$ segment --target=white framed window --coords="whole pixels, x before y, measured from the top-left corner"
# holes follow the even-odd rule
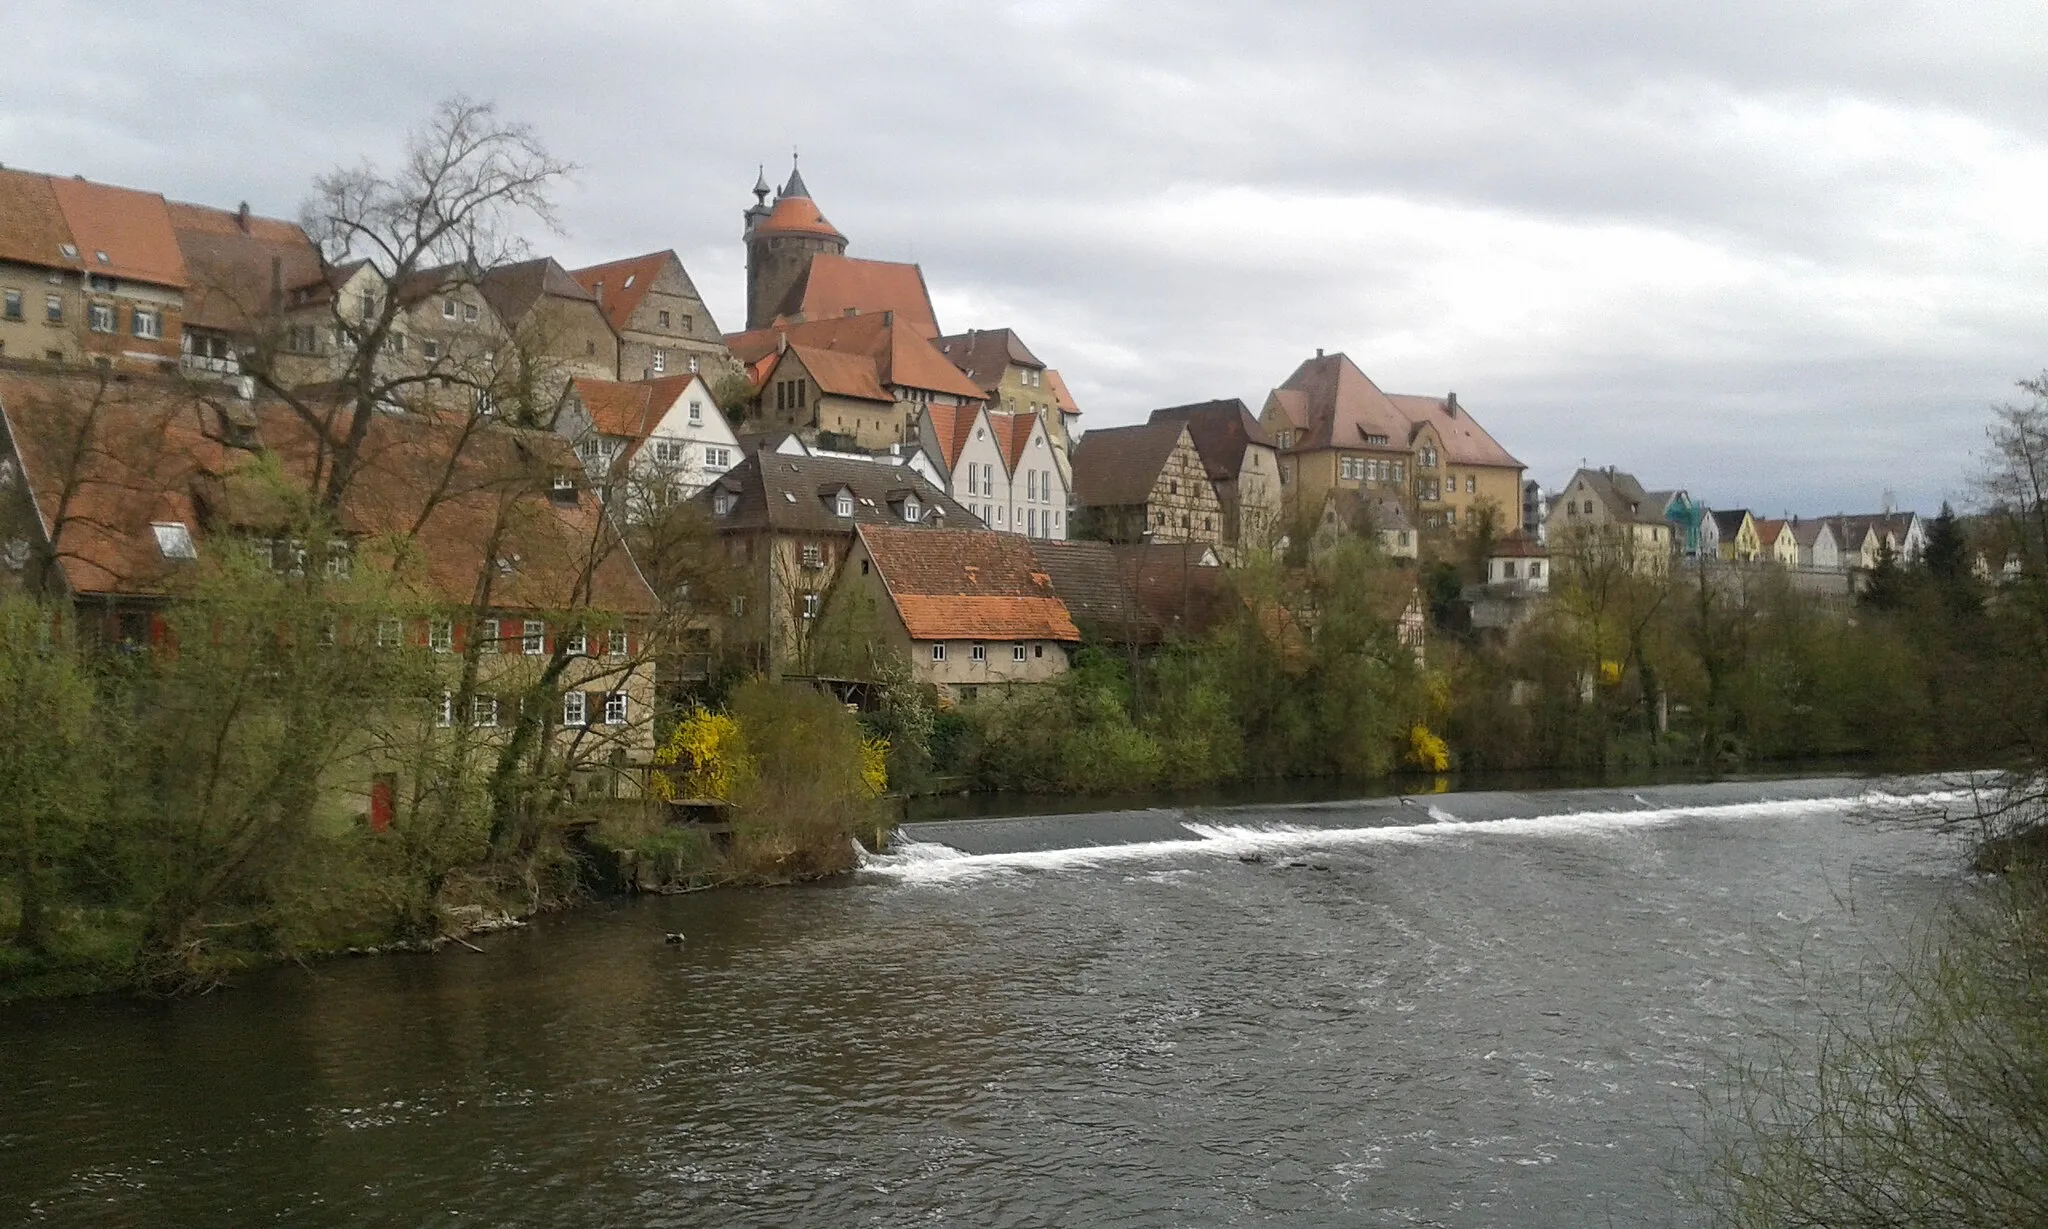
[[[817,544],[805,544],[802,548],[802,563],[805,568],[816,569],[823,567],[823,558],[822,547]]]
[[[456,318],[457,312],[457,303],[451,298],[443,300],[442,309],[443,318],[452,320]]]
[[[1027,658],[1026,646],[1020,643],[1013,646],[1012,651],[1012,661],[1019,663],[1025,662]]]
[[[20,290],[10,288],[0,292],[0,318],[18,321],[24,318],[24,297]]]
[[[693,423],[701,423],[703,416],[703,407],[700,401],[693,399],[689,404],[688,418]]]
[[[188,526],[181,522],[152,523],[152,529],[161,554],[164,558],[189,560],[197,558],[196,547]]]
[[[705,454],[705,468],[725,469],[731,465],[731,454],[729,448],[719,447],[715,448],[707,447]]]
[[[476,322],[479,318],[479,308],[474,304],[463,304],[463,318],[465,322]]]
[[[472,697],[471,724],[478,727],[494,727],[498,724],[499,704],[496,695],[480,695]]]
[[[587,696],[581,691],[564,692],[562,722],[565,727],[579,727],[587,724]]]
[[[604,708],[604,722],[608,725],[623,725],[629,721],[629,711],[628,696],[623,692],[612,692],[605,695]]]
[[[379,648],[398,648],[403,642],[403,621],[397,618],[386,617],[379,619],[376,634],[376,642]]]
[[[522,637],[521,650],[524,655],[545,655],[546,626],[543,620],[525,620],[522,624]]]
[[[654,373],[659,374],[666,372],[667,356],[666,348],[656,347],[653,351],[651,363],[651,368]]]
[[[608,632],[607,652],[609,657],[622,658],[626,656],[629,648],[628,633],[622,629],[615,629]]]
[[[47,294],[45,304],[46,321],[53,323],[62,323],[64,316],[62,297],[56,294]]]
[[[931,644],[930,659],[934,662],[943,662],[947,659],[946,646],[943,642]]]
[[[813,620],[817,618],[820,612],[822,599],[821,595],[814,593],[806,593],[803,597],[803,618],[807,620]]]
[[[683,462],[687,456],[684,443],[675,439],[659,438],[654,441],[653,458],[660,463],[671,464]]]
[[[328,543],[328,552],[325,564],[325,572],[330,577],[338,579],[348,579],[352,573],[352,560],[349,544],[345,541],[336,540]]]
[[[136,308],[131,311],[131,325],[133,336],[145,339],[160,339],[162,335],[162,316],[160,312],[152,309]]]
[[[88,326],[90,331],[98,333],[113,333],[116,327],[116,313],[114,308],[109,305],[95,303],[88,306]]]
[[[580,628],[568,633],[566,652],[571,655],[580,656],[586,655],[588,651],[587,642],[587,633]]]
[[[430,650],[437,653],[452,653],[452,621],[447,619],[435,619],[429,623],[428,641]]]
[[[922,513],[921,505],[918,500],[913,497],[905,500],[903,511],[904,519],[908,522],[914,523],[920,520]]]
[[[977,642],[971,645],[970,650],[970,657],[972,661],[981,662],[986,660],[986,645]]]
[[[436,726],[444,728],[453,726],[454,704],[452,692],[444,690],[439,705],[435,722]]]
[[[854,507],[853,500],[850,494],[843,492],[836,499],[835,508],[836,515],[843,517],[851,517],[854,513]]]

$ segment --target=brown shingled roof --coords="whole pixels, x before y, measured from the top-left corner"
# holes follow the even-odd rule
[[[933,342],[966,376],[986,392],[992,393],[1011,365],[1043,370],[1045,365],[1035,357],[1013,330],[1004,328],[989,330],[973,330],[967,333],[937,337]]]
[[[714,518],[720,531],[769,529],[784,532],[850,533],[857,524],[902,524],[904,497],[914,494],[927,514],[940,513],[938,520],[921,528],[935,528],[942,524],[974,526],[980,523],[973,515],[908,467],[838,457],[794,456],[756,450],[693,498],[707,507],[715,507],[720,492],[736,498],[728,514]],[[854,497],[854,516],[838,517],[831,501],[818,492],[828,485],[834,492],[844,486]]]
[[[1246,449],[1255,444],[1273,448],[1274,442],[1240,399],[1226,399],[1154,410],[1149,417],[1151,423],[1179,422],[1185,425],[1212,481],[1235,480],[1241,470]]]
[[[1274,393],[1296,424],[1295,450],[1349,447],[1386,446],[1369,443],[1369,437],[1383,437],[1390,444],[1405,445],[1411,421],[1346,355],[1339,353],[1305,360]],[[1298,393],[1299,397],[1280,397],[1280,391]]]
[[[851,311],[859,315],[877,315],[886,311],[929,341],[940,333],[921,268],[917,264],[860,259],[832,253],[818,253],[812,257],[805,271],[776,310],[777,318],[814,322],[843,317]]]
[[[183,321],[189,325],[236,333],[250,328],[270,310],[274,261],[278,289],[287,293],[319,283],[323,279],[319,253],[302,229],[293,222],[181,202],[168,202],[169,217],[188,272],[189,283],[183,302]]]
[[[544,296],[596,304],[596,297],[553,258],[543,257],[512,264],[498,266],[486,272],[478,281],[479,289],[505,325],[516,327]]]
[[[134,378],[107,384],[105,398],[87,427],[96,383],[90,376],[0,371],[0,410],[18,450],[46,534],[57,531],[54,493],[69,484],[74,490],[60,538],[60,566],[73,593],[145,596],[165,593],[177,566],[159,551],[151,522],[182,521],[205,553],[208,535],[283,528],[261,521],[262,500],[241,479],[252,466],[273,464],[292,482],[308,482],[327,457],[316,434],[298,414],[274,402],[241,407],[262,445],[263,457],[222,443],[217,408],[191,387],[175,380]],[[596,609],[650,614],[657,604],[635,565],[613,538],[596,499],[586,493],[572,503],[549,497],[553,474],[579,470],[567,442],[550,433],[439,422],[410,416],[375,415],[362,449],[360,467],[338,515],[367,551],[386,535],[406,532],[426,514],[399,582],[423,599],[459,606],[470,603],[485,563],[478,550],[503,515],[502,557],[515,562],[494,580],[494,605],[507,609],[547,609],[574,606],[592,543],[606,543],[592,580]],[[425,501],[438,490],[442,498],[429,510]],[[92,447],[76,448],[82,429]],[[445,470],[462,442],[452,475]]]
[[[1082,435],[1072,455],[1073,486],[1076,502],[1083,507],[1131,506],[1146,503],[1164,466],[1187,429],[1178,421],[1091,430]]]
[[[1080,540],[1034,540],[1034,552],[1075,621],[1089,639],[1123,644],[1154,645],[1173,632],[1197,634],[1211,627],[1230,610],[1225,568],[1203,565],[1212,548],[1199,544],[1117,544]]]
[[[911,637],[916,640],[1033,640],[1080,641],[1079,631],[1034,554],[1029,538],[981,529],[921,529],[882,525],[861,525],[857,532]]]

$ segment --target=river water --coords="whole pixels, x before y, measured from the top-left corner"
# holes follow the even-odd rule
[[[1733,1061],[1805,1029],[1847,993],[1841,979],[1912,942],[1968,884],[1956,842],[1906,818],[1966,802],[1953,780],[1838,780],[1490,794],[914,824],[900,849],[836,885],[602,904],[437,954],[335,962],[255,976],[223,994],[167,1006],[98,999],[0,1010],[0,1223],[84,1225],[788,1226],[1625,1225],[1688,1223],[1677,1185],[1691,1162],[1703,1095]]]

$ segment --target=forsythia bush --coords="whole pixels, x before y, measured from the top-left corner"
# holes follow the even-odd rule
[[[1446,772],[1450,765],[1450,756],[1447,742],[1424,726],[1419,724],[1412,727],[1409,734],[1409,746],[1406,759],[1410,766],[1433,772]]]
[[[744,774],[747,758],[739,724],[732,716],[711,712],[699,707],[686,714],[653,758],[658,770],[652,774],[652,791],[661,801],[673,801],[679,798],[706,798],[729,799]]]
[[[888,783],[887,761],[891,748],[889,739],[872,737],[863,739],[860,748],[862,781],[872,797],[879,798],[885,793]]]

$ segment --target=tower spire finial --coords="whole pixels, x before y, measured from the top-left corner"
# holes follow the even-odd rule
[[[809,199],[810,195],[804,182],[798,165],[799,153],[793,145],[792,152],[792,170],[790,178],[781,191],[780,196]]]
[[[765,206],[767,198],[772,190],[765,178],[765,164],[757,164],[757,181],[752,191],[760,204]]]

